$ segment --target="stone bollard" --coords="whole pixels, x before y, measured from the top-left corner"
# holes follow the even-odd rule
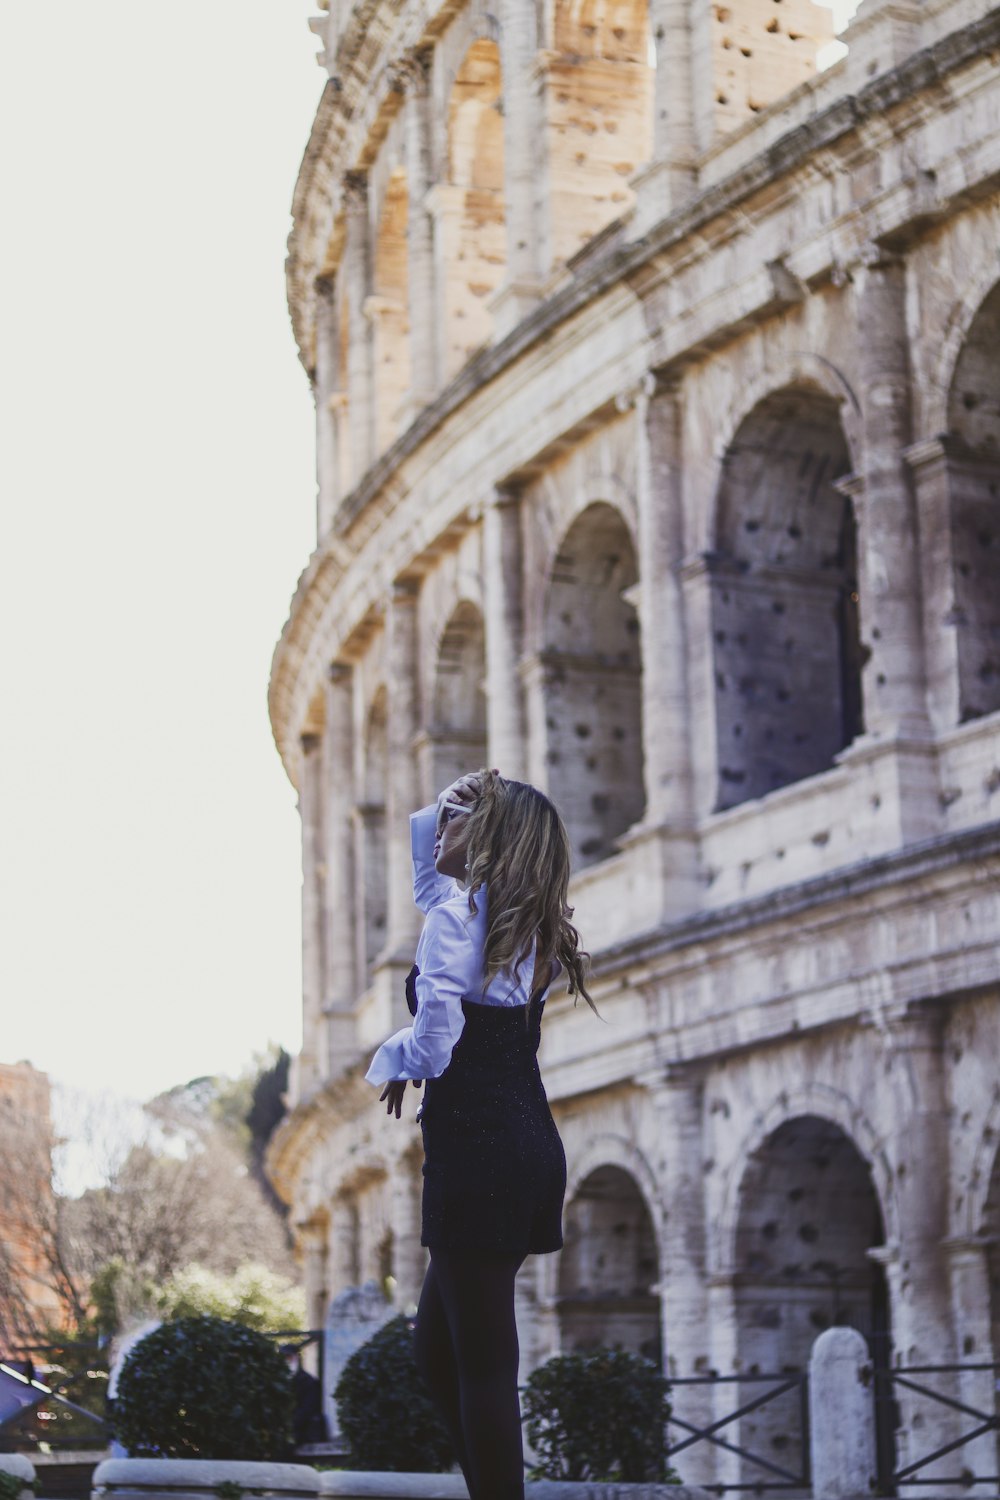
[[[873,1492],[876,1478],[876,1455],[874,1401],[867,1344],[860,1333],[848,1327],[833,1327],[821,1334],[814,1344],[810,1360],[809,1389],[811,1473],[814,1500],[845,1500],[849,1497],[868,1496]]]

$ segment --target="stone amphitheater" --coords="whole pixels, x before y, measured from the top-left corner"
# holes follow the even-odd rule
[[[542,1067],[570,1164],[564,1252],[529,1263],[521,1277],[522,1375],[555,1352],[613,1340],[662,1361],[673,1378],[798,1370],[821,1329],[846,1322],[866,1335],[876,1367],[991,1363],[1000,1353],[1000,10],[980,0],[864,0],[838,47],[829,10],[805,0],[337,0],[312,22],[327,79],[295,191],[287,276],[292,325],[316,401],[317,531],[273,659],[269,711],[284,767],[298,791],[303,837],[304,1042],[270,1164],[303,1256],[313,1327],[337,1292],[374,1278],[404,1308],[420,1287],[420,1144],[414,1121],[389,1122],[362,1073],[376,1044],[407,1019],[403,991],[420,920],[411,902],[407,816],[457,773],[487,763],[546,788],[566,816],[577,861],[572,893],[602,1019],[556,995],[547,1008]],[[780,1401],[727,1430],[780,1467],[794,1445]],[[898,1398],[896,1452],[954,1433],[955,1412]],[[738,1454],[701,1443],[677,1467],[698,1483],[760,1477]],[[676,1386],[675,1407],[696,1425],[722,1408],[716,1388]],[[993,1375],[969,1369],[947,1376],[965,1403],[994,1410]],[[972,1472],[998,1472],[992,1435]]]

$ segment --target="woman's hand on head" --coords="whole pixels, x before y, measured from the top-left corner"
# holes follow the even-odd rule
[[[392,1080],[386,1084],[378,1102],[387,1102],[387,1114],[391,1116],[394,1112],[397,1119],[401,1118],[401,1110],[407,1084],[407,1080]],[[413,1087],[417,1089],[421,1087],[421,1080],[412,1080]]]
[[[455,802],[473,804],[483,793],[483,773],[476,771],[458,777],[438,795],[438,807],[445,802]],[[493,771],[492,775],[499,775],[499,771]]]

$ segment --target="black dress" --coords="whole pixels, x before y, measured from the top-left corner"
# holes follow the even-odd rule
[[[566,1184],[566,1163],[562,1144],[544,1092],[537,1061],[544,998],[527,1006],[497,1006],[461,1001],[466,1023],[443,1075],[427,1081],[420,1115],[425,1153],[421,1243],[427,1248],[511,1257],[558,1251],[562,1246],[561,1214]],[[414,967],[407,979],[407,1001],[412,1015],[417,1005]]]

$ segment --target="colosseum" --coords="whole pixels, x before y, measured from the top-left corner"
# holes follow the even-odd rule
[[[662,1361],[674,1380],[798,1371],[821,1329],[846,1322],[865,1334],[876,1368],[943,1366],[952,1398],[992,1414],[1000,1334],[1000,9],[979,0],[864,0],[838,46],[830,11],[809,0],[376,0],[338,0],[312,22],[328,77],[296,187],[287,271],[291,321],[316,402],[317,532],[274,656],[269,698],[274,735],[302,811],[304,1039],[270,1169],[291,1210],[315,1327],[338,1290],[375,1278],[405,1308],[420,1285],[418,1128],[386,1119],[362,1073],[377,1043],[407,1019],[403,989],[420,921],[411,899],[407,816],[457,773],[486,762],[546,788],[565,815],[575,851],[575,917],[591,954],[600,1019],[557,994],[548,1006],[541,1065],[570,1163],[564,1252],[529,1263],[520,1279],[523,1374],[556,1351],[612,1340]],[[892,1423],[902,1459],[955,1438],[956,1410],[899,1391]],[[787,1471],[790,1392],[720,1435]],[[769,1477],[717,1440],[677,1458],[685,1478],[726,1483]],[[677,1416],[697,1427],[737,1404],[731,1385],[675,1385]],[[997,1475],[995,1438],[985,1434],[935,1470]]]

